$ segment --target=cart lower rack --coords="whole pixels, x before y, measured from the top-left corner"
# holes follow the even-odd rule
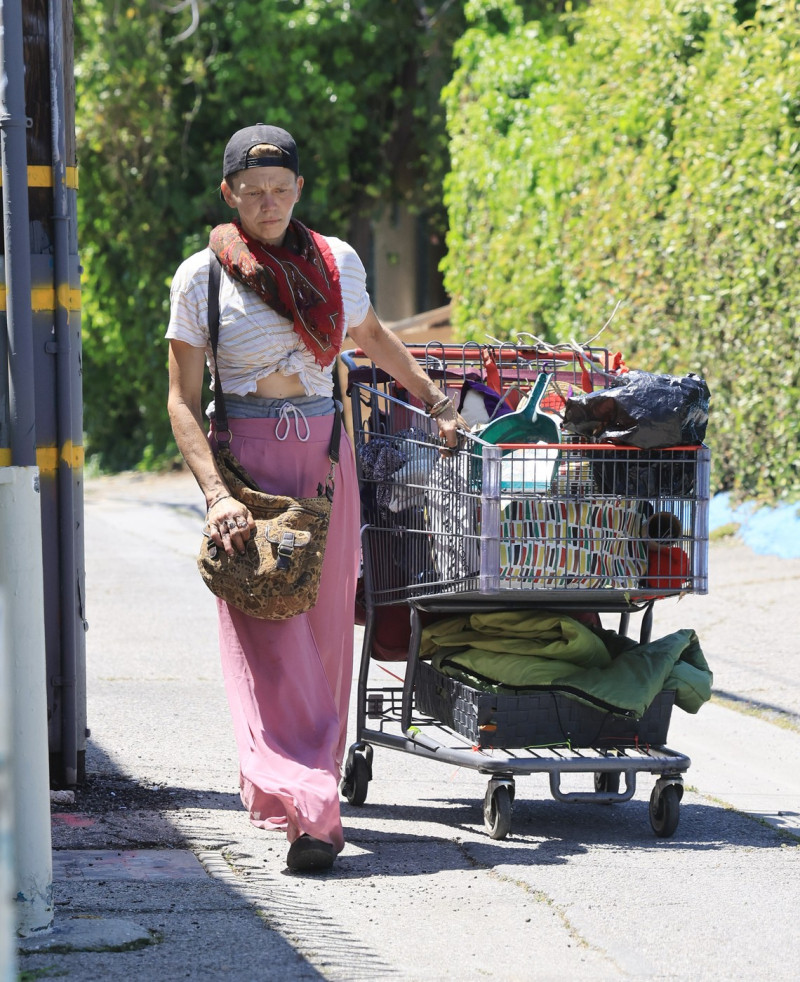
[[[522,747],[512,750],[501,744],[498,750],[487,740],[469,738],[470,722],[452,725],[455,702],[443,697],[437,706],[436,681],[431,679],[432,670],[417,658],[421,624],[418,608],[411,607],[412,630],[404,684],[379,686],[370,680],[371,636],[375,627],[373,610],[367,617],[357,693],[357,740],[348,750],[341,792],[352,805],[364,804],[372,777],[373,747],[392,749],[475,770],[489,777],[483,808],[486,829],[493,839],[504,839],[510,831],[516,777],[546,772],[552,796],[559,801],[610,804],[631,800],[635,792],[638,773],[657,776],[650,798],[649,813],[652,829],[658,837],[670,837],[678,826],[684,774],[691,764],[689,757],[663,746],[672,706],[671,694],[665,694],[660,704],[635,723],[611,723],[612,731],[604,733],[586,709],[577,713],[579,727],[592,726],[596,746],[580,746]],[[593,774],[595,790],[563,791],[560,783],[564,774]],[[538,727],[554,725],[542,720],[541,706],[533,710],[521,708]],[[569,725],[560,719],[555,722],[557,731],[544,730],[556,743]]]

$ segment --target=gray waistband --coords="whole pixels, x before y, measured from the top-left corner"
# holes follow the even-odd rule
[[[279,418],[284,405],[288,403],[300,410],[307,416],[319,416],[331,414],[335,411],[335,401],[330,397],[308,396],[274,399],[252,395],[242,396],[225,394],[225,404],[228,416],[233,419],[266,418]],[[206,411],[209,418],[214,419],[214,403],[212,402]]]

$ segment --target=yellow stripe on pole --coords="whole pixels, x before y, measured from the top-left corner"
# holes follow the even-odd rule
[[[36,458],[40,473],[44,476],[54,476],[57,472],[60,463],[64,463],[73,469],[79,469],[83,467],[84,461],[84,449],[82,445],[74,445],[71,441],[67,441],[60,450],[55,446],[41,446],[37,448]]]
[[[0,467],[4,467],[11,466],[11,460],[12,460],[10,448],[0,448]]]
[[[82,444],[76,445],[68,441],[62,446],[62,460],[73,469],[81,469],[84,464],[84,448]]]
[[[81,310],[81,289],[72,288],[66,284],[58,287],[58,293],[53,286],[33,287],[31,291],[31,310],[36,313],[56,310],[56,297],[58,301],[58,307],[77,312]],[[5,285],[0,285],[0,311],[5,311],[7,302],[7,291]]]
[[[28,188],[49,188],[53,186],[53,168],[48,165],[29,165],[27,168]],[[68,188],[74,190],[78,188],[78,167],[67,167],[65,170],[65,183]],[[2,176],[0,173],[0,186],[2,186]]]
[[[56,474],[58,467],[58,450],[56,446],[50,447],[37,447],[36,454],[36,463],[42,476],[51,476]]]

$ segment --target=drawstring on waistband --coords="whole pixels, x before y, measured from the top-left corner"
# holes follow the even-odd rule
[[[291,421],[294,421],[296,436],[300,442],[307,442],[310,436],[310,428],[306,417],[302,410],[292,403],[287,401],[281,406],[280,413],[275,431],[276,438],[280,441],[285,441],[289,436]],[[301,435],[300,428],[300,420],[305,427],[305,435]],[[282,424],[285,428],[280,433]]]

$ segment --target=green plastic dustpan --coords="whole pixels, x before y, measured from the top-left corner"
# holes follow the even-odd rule
[[[541,443],[556,444],[560,443],[560,431],[556,420],[551,416],[540,411],[540,404],[551,378],[548,373],[540,373],[527,396],[519,404],[515,411],[492,420],[476,435],[484,441],[495,445],[509,443]]]

